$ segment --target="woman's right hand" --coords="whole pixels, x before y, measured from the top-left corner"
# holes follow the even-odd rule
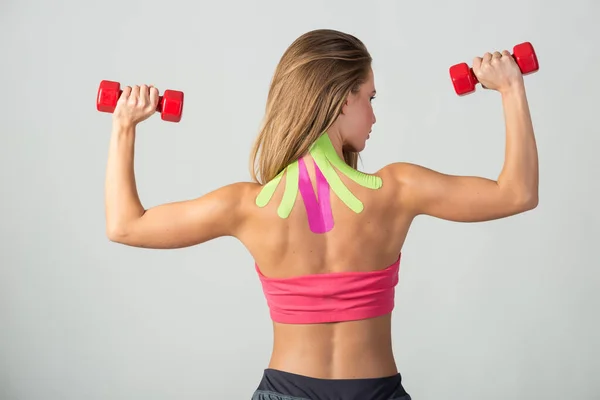
[[[156,112],[159,99],[158,91],[153,85],[139,85],[141,86],[124,87],[121,95],[113,112],[113,122],[121,126],[134,126],[148,118]]]
[[[516,86],[523,85],[523,76],[515,60],[507,50],[501,52],[485,53],[483,57],[475,57],[473,61],[473,72],[479,81],[485,88],[498,91],[502,93]]]

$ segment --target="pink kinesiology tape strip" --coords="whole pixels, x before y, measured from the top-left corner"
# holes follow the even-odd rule
[[[314,161],[313,163],[315,170],[317,190],[317,194],[315,195],[306,165],[302,157],[299,161],[299,190],[302,196],[308,218],[309,226],[312,232],[317,233],[324,233],[329,231],[333,228],[334,222],[331,208],[330,195],[330,187],[326,179]]]

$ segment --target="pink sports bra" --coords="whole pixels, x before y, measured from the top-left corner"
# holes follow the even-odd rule
[[[385,269],[365,272],[359,271],[341,272],[305,275],[291,278],[270,278],[263,275],[255,262],[255,268],[260,279],[272,320],[279,323],[294,324],[308,324],[347,321],[377,317],[391,312],[394,307],[395,286],[398,282],[399,265],[401,256],[399,255],[397,261]]]

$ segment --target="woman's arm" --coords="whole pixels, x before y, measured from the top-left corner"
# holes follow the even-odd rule
[[[105,194],[106,234],[111,241],[137,247],[154,248],[179,248],[198,244],[222,236],[236,236],[246,217],[242,209],[243,199],[250,188],[252,183],[237,183],[220,188],[196,199],[165,204],[145,210],[141,203],[137,191],[134,172],[134,152],[136,132],[136,124],[153,114],[156,108],[157,94],[145,95],[138,89],[126,88],[114,114],[106,174]],[[142,92],[148,88],[141,87]]]
[[[504,166],[497,180],[475,177],[446,175],[417,165],[401,163],[390,166],[399,185],[401,205],[404,209],[410,209],[415,215],[424,214],[452,221],[469,222],[492,220],[509,216],[535,208],[538,203],[538,157],[531,117],[522,77],[513,59],[505,51],[501,58],[499,53],[492,55],[488,53],[483,58],[477,58],[474,62],[474,72],[478,74],[478,78],[486,87],[497,90],[501,93],[505,119],[506,133],[506,146]]]

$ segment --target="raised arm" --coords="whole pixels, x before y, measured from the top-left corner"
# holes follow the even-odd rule
[[[506,128],[506,140],[505,161],[497,180],[471,176],[454,176],[441,173],[413,164],[400,163],[391,165],[392,174],[399,186],[399,198],[403,209],[412,211],[414,215],[423,214],[454,221],[465,222],[485,221],[506,217],[533,209],[538,205],[538,156],[530,113],[522,76],[518,67],[508,51],[500,53],[486,53],[483,58],[474,58],[473,69],[479,81],[489,89],[497,90],[501,94]]]
[[[114,112],[112,133],[110,141],[105,186],[106,234],[111,241],[137,247],[152,248],[180,248],[202,243],[221,236],[236,236],[245,220],[245,213],[242,207],[244,197],[250,188],[251,183],[236,183],[221,188],[194,199],[160,205],[146,210],[142,205],[137,192],[134,171],[134,154],[136,125],[154,113],[158,96],[156,89],[143,87],[125,88]]]

